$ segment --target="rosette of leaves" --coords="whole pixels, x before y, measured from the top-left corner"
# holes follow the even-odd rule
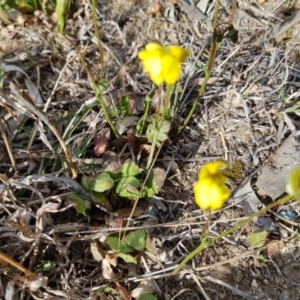
[[[163,184],[165,176],[165,171],[160,168],[155,168],[151,170],[148,176],[140,167],[133,162],[131,161],[125,163],[117,170],[112,171],[110,170],[106,170],[98,175],[92,180],[88,179],[87,177],[83,177],[82,182],[83,187],[89,192],[96,204],[100,204],[110,211],[114,210],[112,204],[108,198],[114,198],[118,196],[122,198],[133,199],[137,199],[147,197],[151,197],[159,192]],[[69,201],[74,204],[78,211],[86,216],[86,209],[85,200],[74,194],[69,197]]]
[[[165,172],[163,169],[158,168],[154,168],[150,173],[146,181],[144,186],[142,186],[144,179],[145,174],[141,168],[133,162],[130,161],[123,164],[123,166],[117,171],[105,171],[97,176],[92,182],[90,186],[90,190],[95,192],[102,193],[111,190],[121,197],[132,199],[135,199],[143,197],[150,197],[158,193],[163,183]]]

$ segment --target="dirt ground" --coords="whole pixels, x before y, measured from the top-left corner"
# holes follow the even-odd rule
[[[168,175],[159,197],[145,202],[146,210],[132,221],[132,226],[148,228],[153,251],[145,255],[138,267],[120,263],[112,269],[117,276],[113,279],[103,275],[101,265],[91,253],[91,243],[103,240],[108,226],[103,212],[95,208],[87,218],[67,204],[58,185],[46,181],[41,185],[25,182],[54,205],[49,211],[26,192],[14,199],[16,193],[0,185],[2,200],[0,235],[0,249],[30,269],[48,261],[55,261],[55,269],[43,273],[48,279],[48,287],[37,292],[26,288],[11,276],[4,265],[1,269],[0,298],[8,299],[130,299],[129,293],[144,279],[150,291],[160,299],[283,299],[300,300],[300,276],[298,222],[299,205],[295,203],[291,206],[298,216],[291,220],[277,217],[279,210],[267,213],[264,220],[270,220],[273,227],[263,226],[269,231],[265,247],[254,251],[247,241],[247,235],[259,226],[251,223],[197,255],[181,273],[174,277],[168,276],[177,264],[200,243],[199,235],[207,216],[194,203],[192,190],[202,164],[215,158],[242,162],[244,175],[230,184],[234,195],[222,210],[214,215],[209,227],[210,233],[214,236],[234,225],[249,213],[243,201],[237,202],[235,196],[247,179],[251,179],[249,187],[257,197],[254,211],[276,198],[260,194],[256,184],[264,166],[271,166],[274,154],[289,136],[297,136],[299,118],[296,112],[288,115],[284,113],[286,98],[297,104],[300,73],[299,65],[300,61],[299,24],[290,18],[299,8],[297,1],[238,1],[233,24],[238,33],[238,40],[235,44],[229,39],[222,40],[207,87],[190,123],[180,134],[171,132],[169,144],[155,163],[162,167],[164,155],[168,155],[177,163],[179,172]],[[165,44],[178,44],[191,50],[189,57],[184,65],[179,85],[187,86],[179,112],[181,120],[185,118],[203,81],[204,73],[195,63],[206,65],[210,46],[214,5],[201,0],[202,12],[188,1],[180,0],[159,1],[99,0],[97,19],[104,51],[105,79],[110,83],[104,94],[109,107],[123,95],[133,99],[137,109],[147,93],[154,88],[141,68],[137,53],[148,41],[157,40]],[[17,81],[21,89],[25,87],[23,70],[34,83],[38,82],[43,99],[53,98],[47,113],[52,120],[57,120],[70,112],[79,110],[94,97],[89,78],[76,54],[73,44],[62,37],[49,17],[40,12],[32,16],[25,16],[9,25],[1,25],[0,64],[8,74],[4,88],[8,90],[8,81]],[[84,1],[68,20],[65,34],[82,51],[87,66],[95,76],[101,73],[99,48],[94,34],[90,4]],[[74,154],[79,144],[90,143],[85,153],[76,161],[83,171],[93,159],[96,166],[99,159],[94,152],[93,141],[100,130],[108,126],[98,106],[94,106],[82,120],[79,126],[68,139],[68,144]],[[33,121],[25,121],[25,131],[15,134],[12,147],[19,170],[18,178],[42,173],[39,166],[52,155],[40,140],[32,145],[30,154],[23,150],[33,126]],[[12,176],[7,150],[0,154],[1,177],[3,183]],[[2,104],[0,112],[5,121],[6,132],[14,132],[22,120],[20,115],[16,123]],[[219,24],[224,27],[229,21],[231,12],[231,1],[221,1]],[[93,290],[105,284],[119,291],[119,295],[107,294],[93,296]],[[119,154],[122,150],[115,137],[109,143],[109,148]],[[15,298],[5,296],[8,285],[13,282]],[[42,223],[39,235],[34,235],[39,219]],[[54,137],[46,131],[47,138],[54,148]],[[58,124],[61,133],[66,130],[67,122]],[[127,296],[121,295],[122,288],[127,291]],[[300,150],[289,147],[290,153]],[[300,163],[297,155],[294,164]]]

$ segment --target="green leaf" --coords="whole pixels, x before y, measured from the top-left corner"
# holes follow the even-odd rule
[[[56,5],[57,23],[58,28],[60,33],[63,34],[64,34],[64,32],[66,24],[66,18],[70,10],[70,6],[71,0],[57,0]]]
[[[122,110],[125,111],[126,115],[131,116],[132,114],[131,108],[130,105],[130,98],[128,96],[124,96],[120,98],[119,102]]]
[[[92,197],[95,202],[95,203],[100,204],[105,206],[108,202],[109,204],[109,200],[105,197],[103,193],[94,191],[92,189],[91,193]]]
[[[122,253],[129,253],[133,251],[133,248],[121,241],[118,236],[108,236],[106,240],[112,250],[118,251]]]
[[[110,114],[112,118],[118,117],[119,113],[119,110],[117,108],[113,108],[110,110]]]
[[[285,109],[285,112],[288,113],[294,112],[300,108],[300,104],[297,104],[293,106]]]
[[[33,0],[18,0],[14,1],[7,1],[8,3],[11,2],[10,3],[14,2],[12,6],[15,6],[16,4],[16,8],[24,13],[30,13],[37,9],[39,4],[37,1]]]
[[[132,255],[123,253],[118,253],[118,257],[122,258],[123,259],[125,263],[132,263],[136,264],[137,262],[136,260]]]
[[[101,286],[101,287],[97,289],[92,291],[92,295],[95,296],[100,296],[101,299],[108,299],[108,295],[109,297],[109,299],[120,300],[121,300],[120,294],[113,288],[109,286],[105,285],[106,286]],[[122,299],[124,299],[123,297]],[[97,298],[98,300],[98,297]]]
[[[139,300],[155,300],[159,299],[155,296],[149,293],[145,293],[141,295],[136,299]]]
[[[139,198],[141,197],[141,193],[137,188],[139,187],[140,183],[140,181],[136,178],[132,176],[127,176],[129,177],[122,177],[118,183],[116,189],[117,195],[118,193],[121,197],[130,198]]]
[[[248,235],[248,241],[251,247],[255,249],[259,249],[263,247],[267,237],[268,233],[266,230],[262,229],[259,229],[253,232]]]
[[[105,170],[106,173],[110,175],[111,178],[115,181],[120,181],[118,180],[122,177],[122,173],[119,169],[119,171],[113,171]]]
[[[46,271],[56,268],[56,265],[52,262],[48,261],[50,262],[46,262],[38,265],[33,269],[33,272],[39,272]]]
[[[90,187],[91,183],[86,176],[82,177],[81,182],[81,183],[83,187],[86,191],[90,191]]]
[[[160,168],[154,168],[150,173],[144,187],[143,192],[143,197],[151,197],[159,192],[164,183],[165,175],[165,170]]]
[[[86,152],[89,147],[90,147],[91,139],[89,139],[86,137],[82,137],[78,145],[73,151],[75,157],[79,158],[83,156]]]
[[[106,79],[101,78],[97,83],[100,90],[100,91],[104,92],[103,91],[107,90],[107,88],[108,88],[110,84],[109,81],[105,80]],[[105,77],[106,73],[106,71],[104,75],[103,77]]]
[[[156,194],[158,193],[153,187],[149,187],[145,186],[143,189],[142,193],[142,197],[151,197]]]
[[[151,103],[153,97],[155,93],[154,92],[150,92],[145,98],[143,102],[144,104],[144,111],[142,119],[140,119],[140,123],[136,126],[137,133],[142,134],[144,132],[145,124],[149,114],[149,110]]]
[[[263,255],[258,255],[256,258],[257,263],[260,265],[262,265],[265,261],[265,259]]]
[[[285,90],[284,88],[281,88],[280,93],[280,101],[283,105],[285,102],[285,97],[286,99]]]
[[[298,231],[294,231],[296,232],[293,232],[293,238],[297,240],[300,240],[300,233]]]
[[[67,199],[70,204],[74,204],[75,207],[78,212],[81,213],[86,216],[87,215],[86,210],[85,200],[80,197],[74,193],[70,193],[69,195],[68,193]]]
[[[125,243],[136,250],[141,251],[145,249],[147,233],[143,230],[135,230],[137,231],[133,231],[126,235],[124,242]]]
[[[4,81],[6,77],[6,74],[4,70],[0,67],[0,87],[2,90],[4,83]]]
[[[164,121],[163,124],[159,130],[156,125],[154,120],[153,123],[148,125],[146,133],[146,137],[147,137],[149,143],[151,143],[155,141],[156,146],[158,147],[160,146],[160,142],[167,140],[168,136],[167,134],[170,130],[171,123],[168,121]]]
[[[99,192],[103,192],[112,189],[114,185],[114,181],[111,177],[107,172],[103,172],[95,178],[95,179],[91,184],[91,190],[92,190]]]
[[[140,169],[134,162],[130,161],[131,162],[125,162],[122,167],[121,170],[122,174],[125,176],[135,176],[139,174],[144,170],[142,169]]]

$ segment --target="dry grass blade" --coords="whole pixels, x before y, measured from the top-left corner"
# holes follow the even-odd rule
[[[51,122],[44,112],[42,112],[26,94],[19,92],[20,89],[16,85],[11,82],[10,87],[12,94],[11,96],[7,96],[3,90],[1,90],[2,97],[1,97],[0,101],[5,104],[18,111],[26,115],[31,118],[41,120],[44,124],[48,126],[56,137],[61,145],[66,156],[68,162],[71,169],[73,179],[77,177],[77,170],[72,160],[70,152],[64,141],[56,128]]]
[[[21,272],[25,274],[28,278],[28,279],[33,280],[37,278],[37,275],[31,272],[31,271],[24,267],[20,264],[5,254],[1,252],[0,253],[0,260],[2,260],[7,263],[13,266],[19,270]]]
[[[13,154],[13,151],[10,144],[7,136],[3,127],[2,120],[0,117],[0,133],[4,141],[6,148],[7,151],[13,167],[16,174],[18,171],[18,169],[15,158]]]
[[[0,250],[39,276],[30,284],[25,272],[17,271],[21,279],[11,272],[4,273],[7,262],[1,267],[0,298],[33,299],[95,299],[138,298],[137,290],[153,294],[159,299],[190,300],[207,299],[294,299],[300,292],[300,274],[297,269],[300,251],[298,219],[287,221],[278,210],[269,215],[280,235],[288,237],[266,247],[269,256],[271,251],[287,251],[288,256],[272,255],[273,266],[263,250],[259,253],[266,259],[262,263],[257,251],[248,246],[247,237],[253,229],[253,223],[217,241],[216,237],[245,219],[246,205],[256,212],[261,202],[254,192],[251,179],[263,165],[272,161],[272,155],[291,131],[296,135],[299,128],[299,115],[282,115],[285,103],[299,106],[299,28],[297,24],[274,39],[285,39],[277,45],[267,38],[283,26],[296,11],[285,7],[295,1],[273,0],[253,2],[220,0],[218,31],[227,31],[230,24],[238,31],[238,41],[224,39],[218,46],[208,85],[195,109],[191,122],[177,136],[175,130],[184,120],[196,99],[198,89],[206,80],[202,66],[207,64],[209,48],[212,37],[212,21],[217,1],[152,1],[160,5],[161,17],[148,14],[146,1],[122,1],[98,0],[93,15],[90,1],[84,2],[67,21],[66,38],[45,26],[51,20],[44,15],[35,16],[21,27],[13,23],[0,29],[0,58],[4,72],[4,84],[0,99],[2,123],[18,169],[18,176],[11,177],[13,168],[1,137],[0,144],[5,150],[0,155],[0,175],[4,184],[0,183]],[[190,50],[190,55],[183,67],[178,85],[174,91],[174,126],[155,160],[155,167],[169,168],[159,197],[139,201],[136,212],[129,216],[134,201],[118,201],[110,191],[104,196],[116,204],[112,211],[107,211],[84,183],[54,174],[60,167],[59,160],[67,161],[56,138],[45,124],[53,123],[73,155],[72,161],[88,182],[106,169],[108,152],[98,158],[93,146],[102,145],[117,157],[115,165],[120,166],[129,158],[144,169],[148,153],[140,150],[139,144],[147,145],[143,132],[131,146],[126,145],[111,132],[111,139],[97,144],[96,135],[109,127],[95,95],[95,89],[103,96],[104,109],[114,125],[127,114],[120,106],[120,99],[126,97],[134,107],[132,111],[134,118],[142,115],[145,102],[152,90],[154,95],[143,125],[148,123],[157,103],[157,89],[143,73],[136,54],[150,40],[157,40],[166,45],[179,45]],[[233,192],[240,189],[242,197],[235,197],[221,210],[215,213],[209,225],[209,237],[216,242],[199,254],[176,277],[171,274],[181,260],[197,247],[207,215],[196,207],[193,200],[193,185],[204,162],[218,158],[242,162],[248,189],[242,190],[239,181],[230,184]],[[110,256],[107,241],[110,237],[125,236],[136,230],[147,231],[146,248],[117,257],[117,251]],[[86,207],[86,215],[82,214],[69,202],[71,194],[79,196]],[[49,285],[33,294],[33,289],[43,287],[37,283],[41,274],[48,277]],[[135,130],[135,121],[124,125],[122,137]],[[101,29],[101,49],[94,32],[93,22]],[[289,154],[300,150],[297,145],[287,150]],[[299,202],[295,202],[292,208],[299,214]],[[37,139],[33,133],[33,126],[40,133]],[[4,295],[2,286],[11,291],[9,295]],[[200,2],[204,16],[197,12]],[[37,95],[49,100],[38,102]],[[126,261],[130,256],[134,258],[135,264]],[[296,39],[288,40],[293,31]],[[108,263],[104,271],[101,261]],[[48,151],[49,145],[57,151]],[[177,164],[172,173],[173,161]],[[126,223],[128,227],[117,227]],[[111,295],[113,289],[118,295]],[[96,86],[91,88],[91,80]]]
[[[49,174],[44,174],[38,175],[32,175],[18,179],[19,180],[9,179],[8,182],[9,184],[15,187],[23,187],[24,184],[29,185],[33,183],[42,182],[40,183],[49,182],[53,182],[58,184],[64,188],[68,189],[76,193],[87,200],[92,201],[92,199],[89,193],[84,190],[81,185],[78,184],[75,180],[67,178],[59,177],[54,176]],[[0,188],[0,193],[4,187],[1,183]]]

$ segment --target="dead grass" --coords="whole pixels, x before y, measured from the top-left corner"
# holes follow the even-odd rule
[[[66,167],[66,157],[53,133],[47,125],[34,122],[37,118],[34,112],[26,115],[15,100],[9,83],[13,82],[24,99],[31,98],[55,126],[71,152],[71,158],[79,170],[79,180],[83,175],[91,176],[103,170],[103,159],[95,156],[93,143],[96,135],[107,125],[90,86],[90,82],[72,45],[60,36],[49,19],[42,14],[24,28],[15,24],[1,27],[0,38],[6,46],[1,55],[1,66],[7,73],[0,101],[2,136],[7,136],[8,144],[0,140],[1,205],[0,250],[38,275],[33,281],[37,291],[8,265],[2,264],[0,298],[12,299],[129,299],[129,294],[141,282],[160,299],[277,299],[298,299],[287,291],[299,289],[299,276],[288,278],[287,273],[275,258],[270,264],[257,265],[256,258],[258,253],[249,248],[246,235],[253,230],[252,224],[207,249],[176,277],[170,277],[171,272],[182,259],[199,244],[199,236],[206,219],[206,214],[198,210],[193,202],[192,188],[201,165],[207,160],[220,157],[228,161],[242,161],[245,178],[264,165],[290,131],[283,118],[283,90],[286,97],[297,91],[300,74],[295,60],[300,50],[277,44],[265,38],[267,30],[279,20],[275,11],[267,10],[266,6],[255,6],[238,1],[240,6],[234,24],[239,33],[239,40],[237,44],[224,40],[219,50],[207,89],[192,121],[180,135],[170,134],[170,145],[164,149],[162,154],[169,155],[179,166],[180,174],[169,175],[159,198],[142,200],[139,208],[142,214],[129,220],[129,227],[121,229],[114,225],[117,209],[132,209],[128,202],[110,212],[94,204],[91,197],[77,181],[71,179]],[[168,22],[165,17],[151,18],[146,13],[146,6],[128,1],[125,8],[122,2],[100,1],[98,17],[104,51],[106,89],[103,93],[108,107],[113,107],[120,97],[126,95],[134,101],[137,108],[152,87],[140,67],[136,57],[137,51],[149,40],[157,39],[166,43],[175,43],[191,49],[192,53],[185,65],[180,85],[187,87],[180,110],[182,120],[187,114],[205,74],[195,65],[195,61],[206,65],[211,35],[210,26],[214,7],[208,9],[207,20],[200,24],[180,11],[179,6],[164,3],[172,14]],[[129,264],[120,259],[116,265],[103,266],[103,259],[107,257],[106,237],[112,233],[146,228],[148,232],[148,251],[136,253],[139,264]],[[92,28],[91,11],[88,3],[83,3],[79,12],[69,19],[66,31],[69,38],[80,48],[89,69],[94,75],[100,74],[99,54]],[[209,228],[213,237],[244,218],[245,211],[238,205],[230,203],[214,215]],[[132,158],[144,166],[146,157],[139,158],[138,149],[126,146],[113,136],[109,143],[109,149],[117,154],[122,164],[128,158]],[[291,229],[279,244],[278,252],[286,254],[289,247],[290,257],[282,260],[295,263],[299,252],[297,242],[290,238],[297,229],[287,224]],[[75,192],[91,203],[87,216],[80,214],[66,199],[71,192]],[[223,6],[220,23],[227,22],[230,10]],[[102,286],[111,287],[101,297],[94,292]],[[46,277],[49,282],[43,287],[35,282]],[[277,279],[282,289],[276,294],[273,287]],[[9,298],[4,294],[12,290],[15,295]],[[155,164],[161,165],[164,159],[161,155]],[[112,296],[112,290],[116,290],[121,296]],[[237,189],[241,182],[236,182],[231,188]],[[32,135],[37,125],[37,136]],[[286,222],[275,220],[276,224]]]

